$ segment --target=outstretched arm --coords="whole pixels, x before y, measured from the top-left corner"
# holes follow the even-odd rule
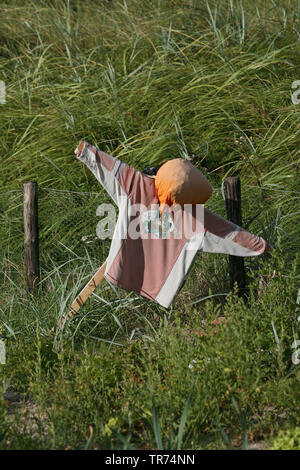
[[[204,252],[221,253],[243,257],[250,256],[256,256],[272,249],[272,247],[262,238],[254,235],[240,227],[206,209],[204,211],[204,221],[205,231],[202,248]]]
[[[122,172],[130,170],[130,167],[124,163],[100,150],[96,147],[86,142],[81,141],[75,151],[76,156],[78,160],[85,164],[112,198],[118,206],[121,197],[127,196],[126,192],[120,183],[120,176]]]

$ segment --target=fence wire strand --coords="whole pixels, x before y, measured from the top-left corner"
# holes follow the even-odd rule
[[[42,268],[47,269],[48,264],[62,265],[68,260],[72,260],[76,263],[92,263],[99,266],[108,255],[111,240],[100,240],[96,234],[96,227],[100,219],[96,214],[97,207],[102,203],[112,202],[109,196],[100,188],[99,193],[62,190],[40,186],[38,204],[40,258]],[[250,222],[248,230],[261,236],[274,237],[279,235],[284,238],[287,250],[295,250],[295,247],[300,247],[299,224],[300,220],[299,209],[299,191],[290,191],[282,189],[253,186],[242,184],[242,201],[243,223],[244,228]],[[22,188],[0,193],[0,224],[1,228],[0,251],[1,270],[2,274],[18,269],[23,270],[23,245],[24,241],[23,226],[23,193]],[[225,206],[221,186],[213,188],[213,195],[206,204],[207,208],[226,218]],[[270,207],[278,208],[270,210]]]

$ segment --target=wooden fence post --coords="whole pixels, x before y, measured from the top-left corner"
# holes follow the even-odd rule
[[[24,227],[24,254],[28,289],[32,294],[37,295],[37,288],[39,281],[39,245],[38,222],[38,183],[31,181],[23,183],[23,205]]]
[[[229,177],[224,180],[225,186],[225,200],[227,216],[228,220],[242,227],[241,193],[240,177]],[[231,289],[233,288],[235,283],[237,283],[239,296],[246,298],[247,296],[247,290],[246,285],[247,283],[243,257],[229,255],[229,267],[230,283]]]

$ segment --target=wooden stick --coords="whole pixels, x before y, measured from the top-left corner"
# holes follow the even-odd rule
[[[26,269],[27,283],[29,291],[36,296],[37,293],[37,288],[39,281],[39,245],[38,222],[38,184],[33,181],[23,183],[23,206],[24,228],[24,257]]]
[[[227,215],[228,220],[242,227],[241,195],[241,186],[239,177],[229,177],[225,179],[225,199]],[[244,265],[244,261],[243,257],[229,255],[229,268],[230,282],[231,290],[237,281],[238,286],[238,294],[245,298],[247,294],[246,289],[246,277]]]
[[[65,318],[60,326],[63,326],[65,322],[71,319],[79,310],[99,284],[101,283],[104,278],[104,275],[107,263],[106,259],[102,265],[86,285],[79,294],[73,302],[71,306],[70,311]]]

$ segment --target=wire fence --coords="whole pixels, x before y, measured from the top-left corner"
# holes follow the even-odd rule
[[[102,203],[112,202],[107,194],[100,188],[99,193],[88,193],[84,192],[55,189],[39,186],[39,225],[40,259],[41,269],[47,271],[49,266],[66,264],[66,272],[70,270],[72,265],[67,263],[73,259],[75,263],[90,262],[97,266],[101,264],[108,255],[111,240],[100,240],[96,234],[96,228],[100,219],[96,214],[97,207]],[[299,206],[300,192],[283,188],[253,186],[242,184],[242,198],[243,226],[250,231],[265,238],[273,244],[279,236],[283,237],[287,250],[293,251],[296,247],[300,247],[300,236],[299,229],[300,215]],[[22,188],[0,193],[0,258],[2,279],[6,276],[12,276],[14,272],[24,273],[23,248],[24,239],[23,222],[23,193]],[[226,216],[221,186],[214,187],[213,194],[205,206],[222,216]]]
[[[56,266],[61,266],[66,262],[66,271],[70,270],[72,265],[68,262],[72,260],[77,263],[81,260],[89,260],[95,264],[100,263],[107,256],[109,248],[109,240],[100,240],[96,235],[96,227],[99,219],[96,215],[96,208],[103,202],[107,201],[104,194],[88,193],[54,190],[47,188],[39,187],[38,209],[39,229],[40,267],[45,271]],[[17,271],[22,274],[24,270],[24,251],[23,206],[23,194],[22,189],[0,194],[0,259],[2,276],[12,276]]]

